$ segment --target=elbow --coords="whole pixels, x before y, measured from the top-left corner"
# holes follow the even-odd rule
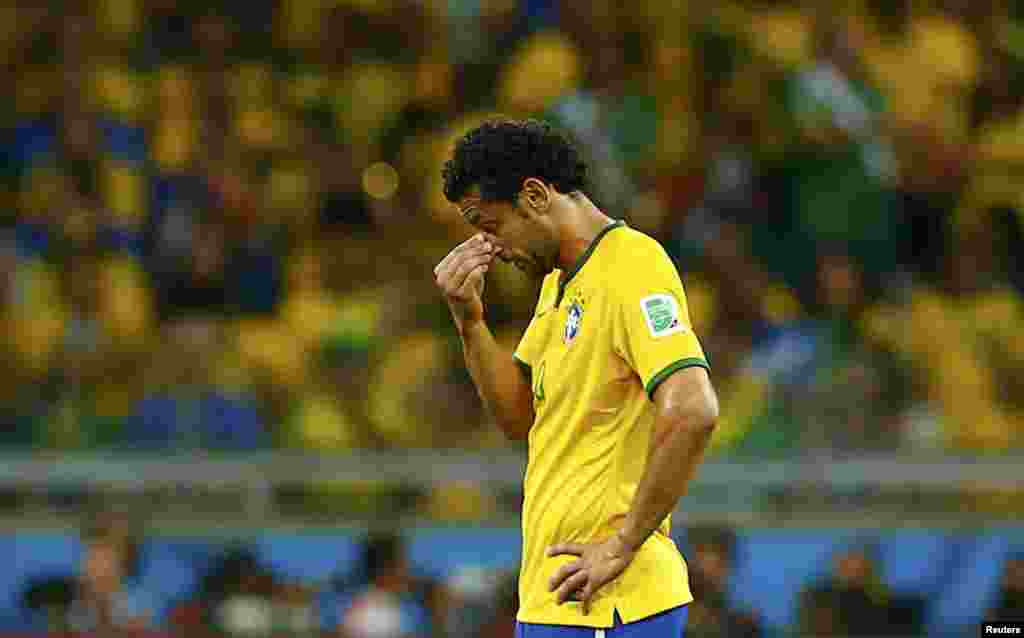
[[[513,428],[505,428],[504,431],[506,440],[517,442],[525,441],[528,437],[528,429],[524,427],[521,426]]]
[[[713,433],[718,424],[719,418],[719,406],[717,396],[712,392],[706,402],[705,407],[700,416],[701,427],[709,434]]]
[[[665,421],[672,424],[675,430],[695,434],[704,438],[710,437],[716,429],[719,419],[719,406],[716,398],[712,395],[703,401],[697,402],[682,408],[669,411],[665,416]]]
[[[687,418],[686,428],[687,427],[704,437],[710,437],[713,433],[717,426],[719,417],[718,412],[717,405],[705,409],[696,411]]]
[[[505,435],[506,439],[513,441],[521,441],[527,439],[532,422],[517,420],[499,420],[498,425]]]
[[[504,433],[507,439],[514,441],[521,441],[527,439],[530,430],[534,421],[534,414],[532,408],[527,411],[524,411],[520,414],[513,415],[509,414],[501,415],[497,415],[497,424]]]
[[[707,416],[704,421],[701,422],[700,427],[701,431],[705,433],[709,437],[713,434],[717,427],[718,423],[718,414],[716,410],[714,413]]]

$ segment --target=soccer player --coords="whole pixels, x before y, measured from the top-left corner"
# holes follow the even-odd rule
[[[699,464],[719,412],[704,353],[691,327],[679,272],[658,242],[601,212],[583,192],[587,168],[569,139],[542,121],[491,120],[461,137],[443,171],[445,196],[480,233],[453,249],[435,268],[436,282],[445,297],[462,341],[466,363],[485,405],[510,438],[529,438],[522,521],[523,545],[516,635],[523,638],[602,637],[681,637],[691,596],[685,562],[670,537],[670,515]],[[496,257],[544,279],[534,315],[514,354],[498,346],[486,323],[481,297],[488,268]]]

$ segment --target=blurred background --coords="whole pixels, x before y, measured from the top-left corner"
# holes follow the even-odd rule
[[[1024,4],[1015,0],[688,1],[535,0],[71,0],[4,3],[0,10],[2,82],[11,92],[0,103],[0,631],[37,635],[124,627],[183,636],[511,637],[524,447],[507,443],[482,411],[431,270],[471,230],[440,194],[440,168],[455,137],[490,115],[542,117],[572,132],[591,164],[591,196],[606,212],[659,239],[677,261],[724,409],[711,454],[675,519],[696,595],[688,636],[974,636],[980,619],[1024,616]],[[501,264],[487,281],[488,317],[501,342],[513,347],[531,317],[537,284]]]

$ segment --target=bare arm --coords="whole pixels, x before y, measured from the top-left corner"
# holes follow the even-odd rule
[[[654,399],[657,407],[655,427],[652,434],[646,466],[630,509],[619,531],[607,540],[591,543],[561,543],[548,548],[548,556],[567,554],[581,557],[559,568],[549,583],[549,590],[555,591],[559,605],[573,598],[581,602],[584,616],[588,613],[591,598],[597,590],[620,575],[632,561],[641,546],[676,506],[702,459],[718,416],[718,403],[704,368],[692,367],[676,371],[657,388]]]
[[[482,401],[499,426],[509,439],[525,439],[534,421],[533,398],[529,381],[512,354],[497,343],[485,322],[477,321],[459,328],[466,363]]]
[[[496,247],[482,235],[477,235],[452,250],[435,269],[436,283],[444,294],[462,341],[466,363],[482,401],[506,435],[514,439],[525,438],[534,421],[533,400],[530,384],[511,353],[499,346],[484,319],[482,296],[486,272],[497,251]]]
[[[718,417],[718,403],[706,370],[700,367],[690,367],[675,372],[657,388],[654,398],[657,408],[656,420],[650,443],[646,467],[629,512],[618,534],[627,548],[636,551],[672,511],[682,497],[702,460]]]

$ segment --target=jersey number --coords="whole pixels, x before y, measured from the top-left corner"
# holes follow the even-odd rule
[[[534,397],[537,402],[543,401],[545,396],[544,389],[544,377],[546,365],[546,361],[542,361],[534,380],[533,387],[533,391]]]

